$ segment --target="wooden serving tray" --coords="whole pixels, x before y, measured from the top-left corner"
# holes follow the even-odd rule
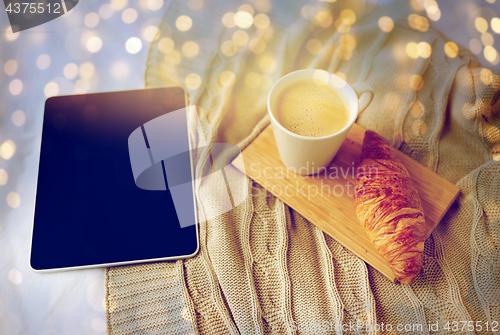
[[[374,247],[355,214],[353,193],[355,180],[354,168],[361,151],[365,129],[354,123],[342,146],[329,167],[327,176],[325,173],[315,176],[300,176],[287,169],[279,158],[272,127],[268,126],[232,163],[237,168],[242,171],[265,188],[356,255],[375,268],[392,281],[396,281],[388,263],[378,252]],[[398,151],[400,159],[407,168],[419,192],[423,207],[429,236],[459,194],[459,188],[433,172],[411,158]]]

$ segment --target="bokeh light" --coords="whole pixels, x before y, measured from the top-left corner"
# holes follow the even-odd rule
[[[146,41],[150,42],[158,38],[159,37],[158,32],[159,32],[159,28],[157,26],[153,25],[148,25],[142,29],[142,36]]]
[[[237,45],[231,40],[227,41],[226,41],[221,44],[221,50],[222,54],[229,57],[234,55],[237,51]]]
[[[114,11],[120,11],[127,6],[128,1],[126,0],[111,0],[110,4]]]
[[[89,30],[81,30],[81,34],[80,32],[79,37],[80,46],[85,49],[88,49],[88,43],[91,38],[96,36],[96,35],[93,31]],[[76,48],[74,49],[79,51],[82,49],[78,48]],[[78,30],[73,30],[72,32],[78,32]],[[67,39],[69,35],[70,37],[71,32],[67,36]]]
[[[107,304],[106,306],[106,302],[104,299],[104,306],[103,306],[105,310],[111,313],[115,311],[117,309],[118,305],[118,304],[115,298],[109,297],[108,296],[107,301],[108,299]]]
[[[342,72],[339,71],[334,74],[336,75],[345,81],[347,80],[347,79],[346,75]]]
[[[58,85],[59,89],[57,96],[58,95],[68,95],[72,94],[74,87],[74,83],[66,78],[64,77],[57,77],[51,80],[51,81],[56,83]]]
[[[187,75],[185,79],[185,84],[188,89],[194,90],[200,87],[202,81],[200,76],[198,74],[192,73],[188,75]]]
[[[223,25],[228,28],[232,28],[236,26],[236,25],[234,21],[234,16],[235,14],[231,12],[228,12],[223,15],[222,20]]]
[[[90,88],[90,83],[87,79],[83,78],[80,78],[80,79],[76,81],[74,88],[74,93],[79,94],[83,94],[88,92]]]
[[[439,20],[441,16],[441,12],[436,2],[436,6],[433,5],[426,8],[427,10],[427,14],[430,19],[434,21],[438,21]]]
[[[273,78],[270,75],[264,74],[262,75],[261,76],[262,81],[261,88],[263,90],[268,91],[271,89],[274,84]]]
[[[128,63],[125,61],[115,61],[111,66],[111,67],[110,71],[113,78],[118,79],[123,79],[128,77],[130,69]]]
[[[11,119],[12,123],[16,126],[18,127],[22,126],[25,122],[26,119],[25,114],[22,110],[17,110],[12,114]]]
[[[170,51],[174,50],[175,45],[174,41],[170,38],[166,37],[163,37],[158,43],[158,50],[161,52],[166,54],[172,52]]]
[[[89,79],[93,77],[95,73],[95,66],[90,62],[85,62],[81,64],[79,68],[79,74],[82,78],[87,79]]]
[[[109,4],[104,4],[102,5],[101,5],[98,12],[99,12],[99,16],[103,19],[107,19],[111,18],[114,12],[113,7]]]
[[[181,50],[182,50],[183,55],[189,58],[192,58],[198,55],[199,51],[199,47],[197,43],[193,41],[186,41],[183,45]]]
[[[340,37],[339,42],[339,47],[337,50],[338,53],[340,58],[346,60],[350,58],[351,58],[353,51],[356,47],[356,40],[354,36],[350,34],[345,34]]]
[[[175,24],[177,29],[181,31],[188,31],[192,26],[192,20],[189,16],[185,15],[182,15],[178,17]]]
[[[417,74],[414,74],[410,76],[409,81],[410,86],[414,91],[418,91],[422,89],[424,85],[424,81],[422,77],[421,76]]]
[[[492,18],[491,23],[491,27],[494,32],[498,34],[500,34],[500,18],[494,17],[496,18]]]
[[[323,45],[319,40],[315,39],[309,39],[306,44],[306,48],[308,52],[314,55],[317,55],[321,50],[323,46]]]
[[[480,78],[482,82],[486,85],[489,85],[493,80],[493,74],[490,69],[484,68],[480,71]]]
[[[496,61],[498,54],[497,56],[497,52],[495,48],[491,46],[486,46],[483,51],[484,55],[484,56],[490,63],[494,63]]]
[[[449,41],[445,43],[444,50],[447,56],[451,58],[455,58],[458,55],[459,49],[456,43]]]
[[[265,13],[267,13],[271,10],[272,6],[270,1],[268,0],[256,0],[254,3],[254,5],[257,11]]]
[[[184,307],[183,307],[181,311],[181,315],[184,320],[188,322],[195,322],[196,320],[192,313],[191,315],[190,309],[186,306]]]
[[[250,72],[245,76],[245,80],[244,81],[246,86],[247,86],[250,88],[256,88],[260,87],[262,83],[262,79],[261,75],[255,72]]]
[[[139,52],[142,48],[142,43],[140,39],[136,37],[131,37],[126,41],[125,46],[126,51],[131,54],[135,54]]]
[[[235,80],[235,75],[232,71],[226,70],[221,72],[218,78],[219,84],[224,87],[228,87],[234,84]]]
[[[95,53],[99,51],[102,47],[102,41],[100,37],[96,36],[93,36],[89,38],[86,44],[87,50],[92,53]]]
[[[266,45],[265,41],[261,38],[255,38],[251,40],[249,44],[249,47],[252,52],[256,54],[259,54],[265,51]]]
[[[426,132],[427,128],[427,124],[422,120],[418,119],[414,121],[412,125],[412,130],[415,135],[419,137],[423,136]]]
[[[8,180],[8,176],[7,172],[3,169],[0,169],[0,184],[1,186],[6,185],[6,184]]]
[[[11,140],[7,140],[3,142],[3,143],[0,147],[0,157],[6,160],[8,160],[14,155],[16,150],[16,146],[14,142]]]
[[[408,17],[408,24],[414,29],[423,32],[427,31],[429,27],[429,23],[428,19],[423,16],[421,16],[417,14],[410,14]]]
[[[410,0],[410,4],[412,8],[416,11],[421,11],[425,9],[422,7],[422,3],[420,1],[422,0]]]
[[[406,52],[409,57],[413,59],[419,58],[418,57],[419,55],[418,44],[414,42],[411,42],[406,45]]]
[[[423,105],[420,101],[414,101],[411,106],[410,108],[410,112],[412,116],[416,118],[420,118],[424,113],[425,109]]]
[[[14,33],[13,32],[11,26],[9,25],[5,30],[5,34],[4,36],[7,41],[12,41],[16,40],[19,36],[20,32]]]
[[[242,30],[237,30],[239,31],[234,32],[232,36],[232,41],[233,39],[234,44],[241,47],[246,45],[247,44],[249,40],[249,36],[246,32]]]
[[[12,283],[16,285],[20,285],[22,283],[23,279],[23,277],[20,271],[16,269],[11,269],[8,274],[9,281]],[[18,206],[11,206],[11,203],[10,205],[9,200],[7,200],[10,206],[15,208],[19,206],[19,202],[17,205]],[[19,197],[16,193],[15,195],[18,197]],[[6,198],[9,199],[9,196]],[[12,192],[10,193],[14,193],[16,192]]]
[[[100,18],[98,14],[94,12],[91,12],[86,15],[84,19],[84,23],[87,28],[93,28],[97,26],[99,24]]]
[[[378,24],[380,29],[385,32],[389,32],[393,30],[394,26],[394,22],[393,22],[392,18],[391,18],[387,16],[384,16],[379,19]]]
[[[139,7],[142,11],[147,12],[149,10],[147,6],[147,1],[149,0],[138,0],[134,2],[138,3]]]
[[[64,76],[68,79],[73,79],[78,75],[79,71],[79,69],[77,65],[73,63],[69,63],[64,67],[63,72]]]
[[[253,16],[255,12],[253,7],[251,5],[247,4],[242,4],[238,9],[238,11],[244,11],[248,13]]]
[[[169,53],[165,55],[165,60],[166,64],[170,66],[174,66],[180,63],[182,59],[182,55],[180,51],[176,49],[174,49]]]
[[[9,90],[11,94],[15,96],[20,94],[22,92],[23,88],[23,84],[21,80],[19,79],[13,79],[9,84]]]
[[[46,97],[50,97],[55,96],[59,93],[59,87],[57,83],[53,82],[50,82],[46,84],[44,88],[44,93]]]
[[[480,134],[485,138],[487,142],[492,143],[497,143],[500,139],[500,129],[490,124],[490,123],[483,119],[482,121],[481,119],[481,125],[479,129],[480,130]],[[487,108],[491,108],[489,105]]]
[[[261,29],[265,29],[270,25],[270,21],[269,17],[265,14],[263,13],[259,13],[261,14],[258,14],[254,17],[253,22],[256,28]]]
[[[470,120],[475,118],[477,112],[476,111],[474,104],[466,102],[462,107],[462,114],[465,118]]]
[[[492,34],[486,32],[481,35],[481,41],[484,46],[493,46],[494,42],[494,39]]]
[[[500,144],[497,144],[492,147],[492,157],[494,161],[500,161]]]
[[[342,19],[338,18],[335,22],[334,24],[336,29],[341,33],[348,33],[350,29],[351,26],[345,23]]]
[[[473,53],[477,55],[481,53],[482,49],[482,45],[480,41],[476,39],[471,39],[469,42],[469,48]]]
[[[51,59],[49,55],[45,54],[39,55],[36,61],[37,66],[40,70],[44,70],[48,68],[49,67],[51,63]]]
[[[4,70],[7,75],[11,76],[15,74],[17,72],[18,68],[18,64],[16,60],[12,59],[10,60],[8,60],[4,65]]]
[[[137,20],[138,14],[136,10],[132,8],[126,8],[122,13],[121,17],[123,22],[127,24],[130,24],[136,21]]]
[[[313,8],[312,6],[308,5],[304,5],[301,9],[301,15],[306,19],[311,20],[312,18],[311,11]]]
[[[432,48],[429,43],[425,42],[422,42],[418,43],[418,53],[420,57],[425,58],[429,58],[432,52]]]
[[[275,70],[277,65],[277,63],[273,56],[271,55],[263,55],[259,60],[259,66],[263,72],[269,73]]]
[[[331,26],[333,22],[333,17],[330,11],[325,9],[326,10],[320,10],[314,17],[314,24],[324,28],[327,28]]]
[[[340,18],[344,24],[349,25],[353,25],[356,21],[356,14],[350,9],[343,9],[340,14]]]
[[[482,33],[485,33],[488,29],[488,23],[484,18],[480,17],[479,17],[475,19],[475,26],[476,30]]]
[[[327,82],[331,79],[330,78],[329,74],[321,70],[315,70],[312,74],[312,78],[316,80]]]
[[[156,11],[162,8],[164,4],[163,0],[147,0],[147,8],[152,11]]]
[[[245,11],[239,11],[234,15],[233,19],[236,26],[237,26],[241,28],[246,29],[252,26],[253,22],[253,17],[249,12]]]

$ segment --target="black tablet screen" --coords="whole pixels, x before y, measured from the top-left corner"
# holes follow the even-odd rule
[[[124,262],[128,262],[189,255],[195,252],[198,246],[196,224],[181,229],[170,192],[145,190],[136,186],[129,157],[128,138],[133,131],[154,118],[185,107],[184,91],[179,87],[92,94],[49,98],[45,106],[31,254],[31,266],[37,270],[73,267]],[[188,141],[185,137],[179,141]]]

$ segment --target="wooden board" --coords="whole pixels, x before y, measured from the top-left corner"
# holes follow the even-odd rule
[[[235,159],[232,164],[268,190],[326,233],[335,239],[356,255],[375,268],[392,281],[396,280],[388,263],[376,250],[355,215],[353,192],[355,180],[355,164],[360,154],[365,131],[362,127],[354,124],[341,148],[328,168],[328,172],[315,176],[300,176],[287,169],[280,160],[271,126],[267,127],[256,139],[243,150],[242,154]],[[408,170],[419,191],[428,229],[428,237],[459,194],[458,188],[411,158],[398,151],[401,160]]]

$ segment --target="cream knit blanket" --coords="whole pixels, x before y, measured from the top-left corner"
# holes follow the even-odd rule
[[[109,268],[106,273],[108,330],[110,334],[261,334],[265,333],[352,334],[374,334],[378,328],[390,334],[471,333],[482,328],[482,333],[492,333],[500,318],[500,76],[481,66],[469,51],[453,44],[427,24],[424,12],[410,6],[410,1],[395,1],[381,7],[360,1],[294,3],[286,1],[255,0],[240,8],[241,2],[180,0],[171,5],[162,23],[159,35],[151,47],[146,78],[147,86],[185,85],[205,124],[213,129],[212,141],[238,144],[242,149],[267,125],[266,98],[271,85],[284,74],[300,68],[319,68],[343,75],[351,83],[365,81],[375,89],[375,100],[358,119],[359,124],[386,137],[394,146],[460,187],[461,195],[426,243],[423,270],[411,286],[393,284],[251,180],[232,192],[250,192],[251,197],[232,211],[200,225],[200,253],[192,259],[141,265]],[[198,190],[203,212],[218,207],[211,194],[219,185],[202,185]]]

